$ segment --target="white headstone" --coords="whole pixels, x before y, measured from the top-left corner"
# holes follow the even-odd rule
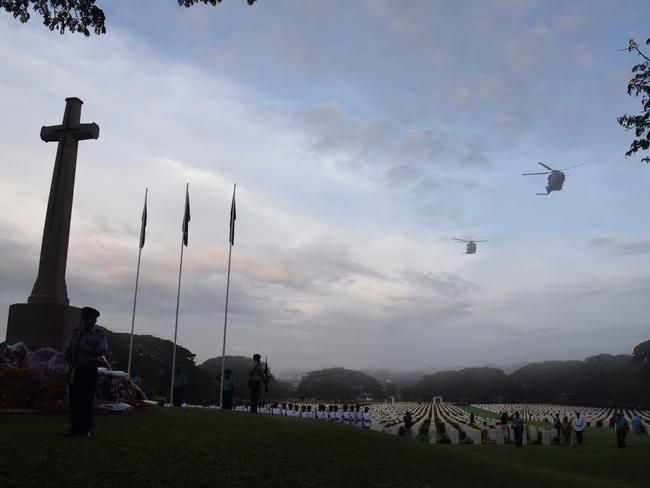
[[[459,431],[456,429],[452,427],[448,427],[447,429],[447,433],[450,439],[452,444],[459,444],[460,442],[460,438]]]
[[[504,432],[502,429],[498,428],[497,430],[496,428],[496,440],[497,444],[503,444],[505,443],[505,439]]]

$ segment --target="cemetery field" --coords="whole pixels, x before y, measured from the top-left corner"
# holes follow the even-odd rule
[[[616,449],[614,435],[609,429],[591,429],[586,432],[586,445],[580,448],[548,447],[533,445],[517,450],[511,445],[434,445],[349,426],[301,419],[199,409],[158,410],[98,416],[93,439],[68,438],[58,435],[67,428],[67,416],[61,415],[0,414],[0,475],[4,486],[21,487],[64,486],[122,487],[205,486],[242,487],[255,486],[338,487],[516,487],[647,487],[650,476],[646,463],[650,456],[650,443],[646,437],[643,446],[629,446],[624,450]]]

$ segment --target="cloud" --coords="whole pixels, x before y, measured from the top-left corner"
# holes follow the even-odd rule
[[[607,255],[612,256],[622,256],[643,254],[650,253],[650,240],[624,241],[614,237],[608,236],[591,237],[587,242],[588,246],[606,251]]]
[[[421,272],[405,271],[401,274],[403,279],[413,286],[420,289],[429,289],[447,297],[454,298],[463,297],[467,295],[471,292],[480,289],[477,285],[464,279],[457,275],[452,273],[431,273]]]
[[[185,249],[178,339],[204,359],[219,353],[223,323],[229,212],[233,181],[238,183],[238,220],[232,262],[228,347],[234,354],[262,350],[279,366],[324,365],[407,367],[494,361],[495,350],[508,361],[577,357],[624,347],[622,343],[590,336],[589,330],[616,324],[645,323],[648,266],[638,259],[592,260],[600,255],[645,253],[648,245],[638,234],[649,175],[630,166],[595,165],[566,192],[544,200],[531,196],[519,176],[526,161],[570,159],[610,162],[630,138],[613,123],[629,76],[629,58],[592,48],[626,30],[643,31],[646,6],[632,20],[609,14],[621,5],[575,1],[577,9],[605,12],[579,25],[569,18],[572,6],[559,11],[539,2],[515,0],[453,4],[424,1],[407,2],[396,11],[390,2],[371,0],[299,7],[283,3],[251,12],[234,2],[219,9],[158,8],[153,18],[142,14],[146,6],[112,7],[110,35],[89,39],[54,35],[37,24],[22,25],[0,15],[0,88],[11,95],[0,99],[0,143],[2,147],[0,296],[4,304],[26,300],[34,281],[55,148],[38,140],[39,127],[60,121],[65,96],[76,95],[84,100],[83,121],[96,121],[101,127],[100,140],[80,143],[67,277],[72,304],[96,303],[107,326],[125,332],[130,326],[142,193],[149,186],[149,228],[143,256],[136,331],[171,338],[173,331],[185,183],[189,181],[192,210],[189,247]],[[445,236],[500,236],[470,260]],[[596,227],[603,236],[579,248]],[[624,338],[632,343],[641,332],[636,330]]]

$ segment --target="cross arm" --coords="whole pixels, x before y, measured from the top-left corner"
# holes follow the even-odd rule
[[[51,142],[60,141],[64,133],[68,133],[78,140],[94,139],[98,139],[99,135],[99,126],[95,123],[85,123],[81,124],[77,124],[76,126],[68,128],[62,125],[50,126],[42,126],[40,134],[41,139],[45,142]]]

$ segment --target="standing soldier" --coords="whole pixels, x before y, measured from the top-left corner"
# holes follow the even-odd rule
[[[80,327],[74,330],[67,342],[65,348],[65,359],[69,366],[70,375],[69,380],[69,396],[71,429],[65,435],[70,436],[85,436],[90,437],[94,422],[93,411],[98,374],[97,368],[100,357],[108,351],[107,341],[103,332],[95,326],[100,313],[92,307],[84,307],[82,310]]]
[[[254,354],[253,357],[254,362],[249,371],[248,388],[249,386],[251,407],[250,412],[253,413],[257,413],[259,400],[260,400],[262,383],[266,386],[266,377],[264,368],[261,364],[261,358],[260,354]]]

